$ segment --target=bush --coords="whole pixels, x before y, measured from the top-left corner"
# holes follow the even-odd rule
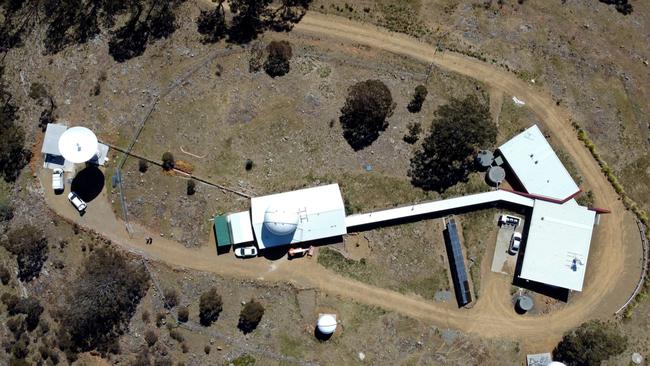
[[[5,248],[17,257],[18,269],[18,278],[22,281],[28,282],[39,276],[43,264],[47,259],[48,249],[48,241],[39,230],[31,226],[23,226],[22,228],[11,230],[7,236],[7,240],[2,243]]]
[[[290,69],[290,60],[292,56],[292,49],[290,43],[286,41],[271,41],[266,48],[268,55],[264,67],[267,74],[272,77],[282,76],[288,73]]]
[[[186,306],[182,306],[178,308],[178,321],[181,322],[187,322],[189,318],[189,311],[187,307]]]
[[[157,342],[158,338],[157,334],[153,330],[149,329],[144,333],[144,338],[148,346],[150,347],[152,346]]]
[[[144,173],[148,170],[148,163],[146,160],[142,159],[140,159],[138,164],[138,168],[139,172]]]
[[[172,329],[169,333],[170,337],[180,343],[181,343],[185,340],[182,334],[176,329]]]
[[[557,346],[553,352],[554,359],[563,362],[568,366],[595,366],[599,365],[604,361],[623,352],[627,346],[627,339],[616,327],[611,324],[600,321],[590,321],[581,325],[577,328],[565,334],[562,340]]]
[[[196,191],[195,189],[196,185],[195,181],[193,180],[188,180],[186,189],[187,195],[194,195]]]
[[[6,221],[10,221],[13,217],[14,216],[13,212],[13,208],[9,203],[5,202],[0,202],[0,222]]]
[[[481,103],[476,95],[470,95],[462,99],[452,98],[449,103],[438,108],[430,133],[424,140],[421,150],[411,158],[409,173],[413,185],[426,190],[433,190],[441,192],[458,183],[466,180],[469,174],[475,168],[474,155],[480,148],[488,148],[496,143],[496,127],[491,118],[488,105]]]
[[[209,345],[206,345],[204,348],[204,352],[206,355],[210,354],[211,348]]]
[[[174,156],[169,152],[165,152],[162,156],[162,166],[165,171],[168,171],[174,168],[175,164]]]
[[[3,285],[7,285],[9,282],[11,278],[11,274],[9,270],[3,265],[0,265],[0,281],[2,284]]]
[[[199,309],[200,323],[205,326],[208,326],[218,319],[219,315],[222,310],[223,305],[221,296],[218,293],[216,288],[212,288],[202,294],[200,298]]]
[[[34,100],[39,101],[47,97],[48,97],[48,93],[44,85],[40,83],[36,82],[38,83],[31,83],[30,88],[29,97]]]
[[[261,320],[263,316],[265,310],[261,303],[258,302],[252,299],[245,304],[240,314],[238,328],[245,333],[249,333],[253,331],[257,326]]]
[[[254,163],[251,159],[247,159],[245,163],[245,170],[248,171],[252,170],[253,166],[254,168]]]
[[[420,111],[428,93],[427,88],[423,85],[419,85],[415,88],[415,92],[413,98],[408,105],[407,108],[409,112],[414,113],[420,112]]]
[[[178,303],[178,293],[175,289],[167,288],[163,291],[164,301],[164,307],[167,309],[171,309],[175,307]]]
[[[345,104],[341,110],[340,122],[343,129],[343,136],[352,148],[356,151],[360,150],[372,144],[387,127],[388,123],[385,119],[391,116],[395,108],[390,91],[384,83],[378,80],[369,80],[351,85]]]
[[[71,281],[59,314],[60,326],[59,340],[61,349],[70,354],[96,349],[103,353],[116,349],[115,342],[127,327],[141,299],[149,288],[149,277],[143,265],[131,263],[123,256],[114,251],[103,247],[93,251],[85,262],[83,269],[77,278]]]
[[[415,144],[418,140],[422,129],[421,128],[421,124],[417,122],[413,122],[415,123],[410,123],[408,126],[408,132],[403,138],[404,141],[409,144]]]

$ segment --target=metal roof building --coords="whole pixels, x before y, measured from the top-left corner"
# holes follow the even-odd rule
[[[328,185],[251,198],[251,221],[255,239],[260,249],[339,236],[347,233],[344,204],[338,184]]]
[[[500,152],[526,191],[530,194],[561,201],[569,199],[579,192],[580,190],[536,124],[499,146]]]
[[[537,199],[535,203],[530,221],[530,228],[527,235],[523,261],[519,277],[525,279],[571,290],[582,291],[590,245],[596,213],[576,203],[574,199],[562,204],[558,204]]]

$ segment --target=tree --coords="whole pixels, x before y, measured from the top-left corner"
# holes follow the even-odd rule
[[[290,65],[289,61],[292,56],[292,49],[290,43],[286,41],[273,41],[268,44],[267,49],[268,56],[264,66],[268,75],[272,77],[282,76],[288,73],[290,69]]]
[[[162,156],[162,166],[165,171],[168,171],[174,168],[175,164],[174,156],[169,152],[165,152]]]
[[[227,33],[227,26],[223,4],[226,0],[218,0],[217,5],[214,10],[202,10],[197,21],[197,26],[198,32],[204,36],[202,40],[203,43],[214,43],[219,41],[225,37]]]
[[[178,293],[175,289],[167,288],[163,291],[164,303],[164,307],[167,309],[171,309],[175,307],[178,303]]]
[[[409,173],[413,185],[428,190],[443,191],[459,182],[466,180],[470,172],[474,169],[473,158],[476,151],[481,148],[489,147],[496,143],[496,127],[491,118],[488,105],[480,102],[476,95],[470,95],[462,99],[452,98],[448,104],[439,107],[434,118],[430,134],[425,138],[421,150],[411,158]]]
[[[632,13],[633,11],[633,5],[629,3],[629,0],[600,0],[600,2],[607,4],[615,5],[615,9],[620,13],[624,15],[628,15]]]
[[[208,326],[218,319],[219,315],[222,310],[223,305],[221,296],[218,294],[217,289],[213,287],[207,291],[202,294],[200,298],[199,309],[200,323],[205,326]]]
[[[28,163],[32,155],[30,150],[24,148],[25,138],[23,129],[16,123],[17,119],[16,113],[18,109],[12,102],[12,96],[4,90],[4,84],[2,80],[4,70],[0,65],[0,176],[7,182],[11,182],[15,181],[21,171]]]
[[[93,251],[85,262],[83,269],[77,278],[71,282],[58,315],[61,325],[58,336],[60,348],[70,354],[96,349],[104,353],[112,350],[117,339],[124,332],[140,301],[149,287],[149,277],[143,265],[129,262],[126,258],[115,251],[103,247]]]
[[[391,116],[395,108],[390,91],[384,83],[378,80],[368,80],[351,85],[345,104],[341,110],[341,115],[340,120],[343,130],[343,135],[351,147],[356,151],[360,150],[368,146],[378,138],[380,133],[386,129],[388,125],[386,118]]]
[[[31,226],[25,226],[10,231],[7,236],[7,240],[2,242],[3,246],[17,258],[18,270],[18,278],[22,281],[28,282],[39,276],[43,263],[47,260],[48,250],[48,241],[39,230]]]
[[[261,320],[263,316],[265,310],[262,304],[252,299],[245,304],[241,311],[238,326],[240,330],[245,333],[249,333],[253,331],[257,326]]]
[[[178,321],[183,323],[188,321],[189,317],[189,311],[187,307],[186,306],[182,306],[178,308]]]
[[[408,111],[412,113],[416,113],[420,111],[428,93],[427,88],[423,85],[419,85],[415,88],[415,92],[413,98],[410,102],[407,107]]]
[[[228,37],[230,42],[241,44],[249,42],[257,38],[258,34],[264,31],[266,26],[264,18],[268,13],[268,7],[272,2],[272,0],[230,0],[230,9],[234,16],[229,31]]]
[[[9,282],[11,278],[11,274],[9,270],[3,265],[0,265],[0,281],[2,284],[3,285],[7,285]]]
[[[594,320],[582,324],[577,328],[566,333],[563,337],[562,341],[558,344],[553,353],[554,359],[562,362],[569,366],[596,366],[613,356],[620,354],[627,348],[627,338],[614,326],[610,323]]]

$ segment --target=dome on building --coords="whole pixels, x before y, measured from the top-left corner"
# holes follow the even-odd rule
[[[337,327],[337,323],[335,315],[329,314],[320,314],[317,324],[317,328],[319,332],[325,335],[329,335],[333,334]]]
[[[299,219],[297,211],[294,209],[278,208],[274,207],[270,207],[265,211],[264,220],[264,227],[269,230],[273,234],[279,236],[284,236],[292,234],[296,229],[298,225]]]

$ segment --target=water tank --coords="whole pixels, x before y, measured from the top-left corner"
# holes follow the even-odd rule
[[[491,166],[494,160],[494,156],[492,152],[488,150],[480,150],[477,155],[476,161],[480,169],[485,170]]]
[[[317,326],[318,331],[324,335],[330,335],[334,333],[336,329],[337,325],[336,316],[333,314],[321,314],[318,319]]]
[[[516,305],[518,309],[524,312],[531,311],[534,305],[533,301],[531,297],[524,295],[520,295],[517,299]]]
[[[285,236],[293,234],[298,226],[299,218],[297,210],[293,209],[269,207],[266,211],[264,217],[264,227],[269,230],[273,234],[279,236]]]
[[[505,178],[506,174],[505,169],[499,166],[493,166],[491,167],[490,167],[487,174],[488,178],[489,181],[493,184],[498,184],[502,183]]]

